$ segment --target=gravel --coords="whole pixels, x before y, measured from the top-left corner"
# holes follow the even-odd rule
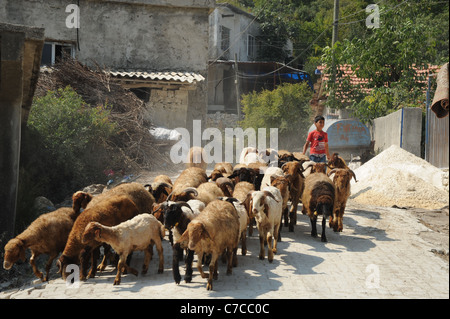
[[[356,184],[352,179],[352,193],[350,199],[362,204],[390,207],[394,206],[399,207],[410,207],[430,209],[438,209],[449,205],[448,170],[441,170],[422,159],[404,150],[397,146],[393,145],[354,171],[358,180]]]

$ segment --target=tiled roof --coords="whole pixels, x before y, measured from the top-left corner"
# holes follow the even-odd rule
[[[344,76],[349,78],[350,86],[359,86],[362,92],[368,93],[372,90],[363,86],[368,83],[368,80],[363,78],[358,78],[355,73],[352,69],[352,65],[348,64],[340,65],[340,71],[344,72]],[[441,66],[435,65],[431,65],[426,69],[416,69],[416,73],[417,81],[423,83],[427,83],[427,75],[430,74],[436,73],[440,70]],[[325,73],[326,66],[321,65],[316,68],[322,73],[322,84],[330,79],[330,75]],[[348,98],[346,92],[341,92],[341,96],[344,100]]]
[[[348,64],[340,65],[340,71],[342,71],[346,77],[350,77],[350,85],[359,85],[368,83],[367,79],[358,78],[355,73],[352,69],[352,65]],[[419,82],[427,82],[419,78],[423,76],[426,80],[427,74],[436,73],[439,71],[441,66],[435,65],[431,65],[426,69],[416,69],[416,72]],[[330,79],[330,75],[323,73],[326,67],[323,65],[321,65],[316,68],[321,71],[322,75],[322,81],[326,81]]]
[[[168,81],[172,81],[184,83],[192,83],[204,81],[205,79],[203,76],[197,73],[189,72],[178,72],[174,71],[158,72],[134,71],[105,71],[106,73],[119,78],[138,79],[155,80]]]

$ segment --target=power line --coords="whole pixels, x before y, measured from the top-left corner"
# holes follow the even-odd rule
[[[250,27],[257,19],[258,17],[263,11],[268,2],[267,0],[262,8],[254,18],[247,26],[244,30],[237,35],[230,46],[225,50],[222,53],[222,55],[229,51],[240,38]],[[207,65],[209,66],[213,64],[219,60],[220,58],[220,56],[214,60],[214,61]]]
[[[286,66],[288,66],[298,59],[318,41],[325,33],[328,29],[334,25],[334,22],[325,27],[325,28],[309,45],[309,46],[302,51],[288,63],[283,65],[279,68],[273,71],[264,74],[254,75],[247,75],[241,77],[243,78],[254,78],[267,76],[275,73],[279,71]],[[388,10],[381,13],[385,14],[391,11],[408,2],[408,0],[405,0],[400,3],[396,5]],[[343,25],[352,24],[364,21],[367,19],[362,19],[360,20],[352,21],[344,23],[338,23],[338,25]],[[366,10],[364,9],[350,15],[348,15],[337,20],[339,21]],[[218,58],[208,65],[210,65],[215,63],[220,59]],[[248,27],[242,32],[241,32],[239,36],[248,29]],[[378,4],[386,0],[380,0],[377,4]],[[251,24],[256,20],[256,16],[255,18],[251,23]],[[228,50],[232,47],[230,46],[227,50]],[[238,39],[237,37],[234,42]],[[306,71],[298,70],[304,72]]]

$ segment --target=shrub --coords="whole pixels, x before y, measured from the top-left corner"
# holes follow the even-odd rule
[[[243,110],[245,116],[241,124],[245,128],[253,127],[256,131],[259,128],[265,128],[268,134],[270,128],[278,128],[279,138],[279,146],[282,148],[300,148],[306,139],[307,133],[311,123],[311,110],[309,101],[312,97],[312,91],[306,82],[299,84],[283,84],[273,91],[265,90],[259,93],[255,92],[243,96],[242,100]]]
[[[21,214],[29,215],[30,204],[35,196],[44,196],[57,203],[78,189],[92,183],[105,182],[104,169],[111,165],[111,149],[106,142],[109,138],[117,133],[116,125],[108,119],[109,111],[106,106],[89,107],[82,99],[70,86],[54,91],[49,91],[45,96],[34,99],[27,123],[22,135],[21,166],[19,180],[19,204],[22,198],[25,205],[19,205],[18,212],[18,222]]]

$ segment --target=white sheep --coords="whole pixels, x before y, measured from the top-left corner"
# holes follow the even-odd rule
[[[253,154],[257,155],[258,151],[257,148],[253,147],[247,147],[243,148],[240,155],[239,162],[240,164],[244,164],[247,165],[246,161],[245,157],[246,158],[248,154]]]
[[[146,273],[148,269],[148,265],[152,257],[153,245],[156,245],[159,257],[159,264],[158,273],[163,273],[164,263],[163,249],[161,241],[165,233],[164,226],[152,215],[146,213],[140,214],[129,220],[112,227],[105,226],[97,222],[90,222],[86,227],[83,235],[83,239],[93,237],[97,241],[109,244],[120,257],[117,267],[117,274],[113,285],[119,285],[121,281],[121,274],[124,269],[137,276],[139,272],[126,264],[126,260],[129,254],[133,251],[144,251],[145,255],[144,264],[142,270],[142,274]]]
[[[277,167],[268,167],[266,170],[260,186],[261,189],[268,186],[271,186],[271,176],[284,176],[284,173],[282,169]]]
[[[264,242],[267,240],[268,246],[268,258],[269,262],[273,262],[273,254],[277,252],[277,246],[278,234],[281,221],[282,209],[282,199],[280,191],[276,187],[270,186],[260,191],[255,191],[249,194],[250,204],[250,210],[251,216],[255,218],[259,232],[260,248],[259,259],[263,260],[265,256]]]

